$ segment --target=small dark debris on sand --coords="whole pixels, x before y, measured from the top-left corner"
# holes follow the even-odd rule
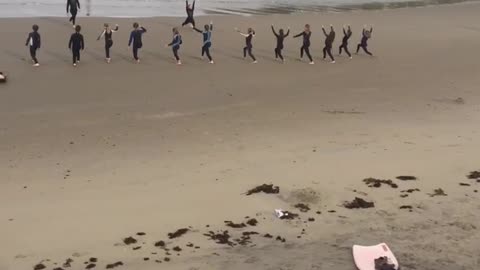
[[[169,240],[170,239],[172,239],[180,237],[189,231],[189,229],[185,228],[181,228],[183,229],[178,229],[176,232],[172,233],[168,233]]]
[[[139,246],[131,248],[134,250],[138,250],[141,249],[141,246]]]
[[[264,235],[265,238],[273,238],[273,236],[267,233],[267,234]]]
[[[300,212],[307,212],[311,209],[310,208],[307,204],[301,203],[299,203],[294,206],[294,207],[298,209],[299,209]]]
[[[316,214],[320,215],[322,212],[321,211],[317,211]]]
[[[247,226],[243,223],[235,223],[231,221],[224,221],[225,225],[232,228],[243,228]]]
[[[128,245],[137,243],[137,240],[134,238],[132,237],[128,237],[123,240],[124,244]]]
[[[63,268],[59,267],[55,268],[52,270],[65,270]]]
[[[225,244],[230,246],[234,246],[234,243],[230,241],[230,236],[228,231],[225,231],[216,233],[212,231],[211,231],[206,234],[203,234],[213,240],[218,244]]]
[[[427,194],[430,195],[431,197],[438,196],[447,196],[447,194],[442,190],[444,189],[439,188],[437,190],[436,188],[432,194]]]
[[[470,179],[480,179],[480,171],[473,171],[469,173],[470,174],[466,176]]]
[[[280,219],[285,220],[292,220],[298,218],[299,216],[298,214],[287,211],[283,211],[283,213],[284,215],[280,217]]]
[[[409,205],[403,205],[398,208],[400,209],[413,209],[413,207]]]
[[[401,193],[409,193],[418,192],[421,190],[417,188],[414,189],[412,189],[402,190]]]
[[[241,238],[239,239],[235,239],[235,243],[236,242],[240,245],[244,246],[251,243],[251,236],[254,235],[258,235],[258,233],[253,231],[249,232],[243,232]]]
[[[397,176],[396,179],[404,181],[413,181],[418,179],[414,176]]]
[[[311,217],[312,218],[308,218],[309,223],[310,222],[314,222],[315,220],[315,219]]]
[[[165,242],[160,240],[161,241],[157,241],[154,245],[156,247],[165,247],[166,243],[165,245]]]
[[[408,194],[401,194],[400,196],[401,198],[405,198],[409,196]]]
[[[264,184],[256,187],[247,191],[246,195],[248,196],[249,195],[262,192],[268,194],[277,194],[280,192],[280,188],[277,186],[272,185],[274,184]]]
[[[332,213],[336,213],[336,211],[334,210],[330,210],[327,212]]]
[[[177,252],[179,252],[183,250],[178,246],[176,246],[172,249]]]
[[[459,183],[460,186],[472,186],[470,184],[466,183]]]
[[[348,209],[369,208],[373,208],[374,207],[374,203],[372,202],[368,202],[361,198],[355,197],[355,198],[353,201],[344,203],[344,207]]]
[[[191,248],[194,247],[194,244],[190,243],[189,242],[186,246]]]
[[[144,257],[143,260],[145,261],[149,261],[151,259],[148,257]]]
[[[156,263],[162,263],[162,261],[160,260],[155,260]]]
[[[86,269],[92,269],[96,267],[96,264],[90,263],[92,264],[88,264],[86,267]]]
[[[98,261],[98,259],[94,257],[92,257],[89,259],[89,263],[90,262],[94,263]]]
[[[170,258],[169,257],[165,257],[164,260],[165,262],[169,262],[170,260]]]
[[[281,242],[283,243],[286,242],[286,239],[281,237],[282,236],[278,236],[277,235],[276,240]]]
[[[391,180],[387,180],[371,178],[367,178],[363,180],[364,183],[368,185],[368,187],[373,187],[378,188],[382,186],[382,184],[388,185],[393,188],[398,188],[398,185],[396,184]]]
[[[73,263],[73,259],[69,258],[68,258],[63,265],[63,267],[67,268],[71,267],[71,263]]]
[[[135,235],[139,236],[143,236],[147,234],[144,232],[139,232]]]
[[[256,226],[258,223],[258,221],[254,218],[250,219],[246,222],[246,223],[251,226]]]
[[[46,266],[44,264],[40,263],[36,265],[35,265],[33,269],[36,270],[41,270],[46,268]]]
[[[123,266],[123,262],[119,261],[111,264],[108,264],[106,267],[106,269],[111,269],[121,266]]]

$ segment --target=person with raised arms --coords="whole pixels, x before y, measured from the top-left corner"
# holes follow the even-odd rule
[[[284,40],[288,35],[289,37],[290,29],[289,27],[286,34],[283,29],[279,29],[279,32],[277,33],[274,28],[274,25],[271,25],[271,28],[274,35],[275,35],[277,44],[275,50],[274,48],[275,58],[278,59],[279,57],[283,64],[284,62],[284,58],[282,54],[282,51],[284,47]]]
[[[313,65],[314,63],[313,59],[310,53],[309,48],[311,44],[310,42],[310,38],[312,33],[310,29],[310,25],[308,24],[306,24],[304,28],[304,31],[292,37],[295,38],[302,36],[303,38],[303,43],[301,48],[300,49],[300,58],[303,59],[304,51],[308,57],[310,61],[309,64]]]
[[[199,33],[203,34],[203,43],[201,51],[201,53],[202,59],[206,53],[207,56],[210,64],[213,64],[214,62],[210,54],[210,48],[212,44],[211,40],[212,36],[213,26],[213,22],[210,22],[209,26],[208,24],[204,25],[204,31],[200,30],[195,27],[193,29]]]
[[[105,48],[106,62],[109,63],[111,62],[110,53],[110,49],[113,45],[113,41],[112,37],[113,33],[118,31],[119,29],[118,23],[113,30],[111,28],[108,23],[105,23],[104,25],[104,29],[100,35],[98,36],[97,41],[101,39],[103,37],[105,37]]]
[[[343,54],[342,53],[342,49],[345,50],[346,54],[348,55],[351,60],[352,58],[350,51],[349,53],[348,46],[348,41],[349,39],[352,35],[352,31],[350,25],[346,26],[349,28],[345,29],[345,24],[343,27],[344,38],[343,36],[342,43],[339,48],[339,55]]]
[[[248,28],[247,33],[243,33],[237,28],[234,29],[241,35],[245,37],[246,46],[243,49],[243,55],[245,59],[247,56],[247,52],[253,61],[252,63],[256,64],[257,62],[256,58],[255,57],[252,52],[253,47],[252,42],[254,36],[255,38],[255,32],[252,28]]]
[[[360,42],[357,46],[357,49],[356,54],[358,54],[361,47],[368,55],[373,56],[373,54],[367,49],[368,45],[367,42],[371,37],[373,31],[373,27],[371,26],[369,30],[365,29],[367,28],[366,24],[362,30],[362,37]]]
[[[322,26],[322,30],[325,36],[325,46],[323,49],[323,59],[325,60],[327,55],[327,53],[331,60],[331,63],[335,63],[335,60],[331,52],[334,40],[336,35],[334,30],[333,25],[330,25],[330,31],[328,34],[326,31],[324,27],[325,26]]]

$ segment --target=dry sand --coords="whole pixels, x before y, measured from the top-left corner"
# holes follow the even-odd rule
[[[0,19],[0,69],[9,72],[9,82],[0,86],[0,270],[30,269],[43,260],[48,270],[60,266],[68,257],[74,260],[71,269],[84,269],[88,257],[98,258],[97,269],[104,269],[106,264],[122,260],[124,269],[319,269],[352,270],[351,245],[387,242],[405,269],[438,270],[471,270],[480,268],[480,193],[480,183],[465,177],[468,172],[480,169],[478,150],[480,63],[478,56],[480,45],[480,3],[425,8],[326,14],[287,15],[252,17],[213,17],[215,26],[213,55],[217,63],[212,66],[198,59],[201,35],[184,28],[183,67],[174,66],[169,50],[162,47],[170,39],[170,28],[181,22],[180,18],[156,18],[139,20],[149,31],[144,37],[143,62],[138,65],[132,64],[126,46],[131,19],[81,18],[87,47],[77,70],[70,66],[71,57],[66,47],[71,28],[63,18],[22,19]],[[341,24],[351,23],[355,34],[350,46],[352,51],[358,40],[361,26],[366,23],[376,25],[370,47],[377,57],[357,56],[351,61],[340,56],[334,66],[318,59],[323,44],[320,25],[336,25],[338,45]],[[272,60],[274,40],[269,28],[271,22],[298,32],[304,23],[311,23],[314,31],[312,48],[317,64],[313,66],[296,61],[300,40],[287,39],[285,54],[288,62],[284,66]],[[203,235],[209,230],[225,230],[224,221],[245,222],[245,216],[255,217],[260,224],[244,229],[227,228],[236,239],[245,230],[286,238],[285,243],[254,235],[250,245],[232,247],[216,244]],[[39,56],[42,66],[36,69],[30,66],[24,41],[32,23],[40,24],[43,43]],[[95,39],[104,20],[121,25],[121,31],[114,36],[113,61],[110,65],[103,62],[103,42]],[[253,65],[240,58],[243,38],[231,30],[236,26],[243,28],[253,26],[258,32],[253,44],[260,63]],[[280,194],[243,195],[246,190],[263,183],[280,185]],[[375,202],[375,208],[348,210],[341,204],[357,196]],[[369,188],[361,180],[368,177],[391,179],[400,187]],[[301,220],[288,221],[276,219],[273,215],[274,208],[284,208],[301,214]],[[170,251],[170,262],[155,263],[165,257],[165,251],[152,245],[159,240],[165,240],[169,248],[179,245],[183,249],[180,253]],[[190,226],[192,231],[177,239],[168,240],[167,233]],[[310,212],[301,213],[292,206],[300,202],[310,204]],[[125,246],[121,240],[129,236],[137,237],[139,244]],[[396,181],[397,175],[415,175],[418,181]],[[442,188],[449,196],[428,196],[436,188]],[[404,198],[401,191],[411,188],[421,189]],[[412,205],[412,211],[398,209],[403,205]],[[207,23],[211,18],[198,18],[199,24]],[[189,241],[200,249],[185,247]],[[304,223],[311,216],[316,221]],[[459,186],[460,181],[472,186]]]

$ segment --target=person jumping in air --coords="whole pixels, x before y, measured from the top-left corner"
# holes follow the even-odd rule
[[[335,63],[335,60],[331,52],[333,44],[335,37],[335,32],[333,26],[334,25],[330,25],[330,31],[328,34],[326,31],[324,27],[325,26],[322,26],[322,30],[326,38],[325,39],[325,46],[323,49],[323,57],[324,61],[326,58],[327,53],[331,59],[331,63]]]
[[[240,33],[240,35],[244,36],[246,41],[246,45],[243,49],[243,54],[245,59],[247,56],[247,52],[251,59],[252,59],[254,64],[258,63],[255,57],[252,52],[253,47],[252,42],[253,37],[255,36],[255,32],[252,28],[248,28],[247,34],[240,32],[240,30],[236,28],[235,30]]]
[[[344,37],[343,37],[341,46],[339,48],[339,55],[343,54],[342,53],[342,49],[344,49],[346,53],[349,57],[351,60],[352,58],[350,51],[349,53],[348,46],[348,41],[349,39],[352,35],[352,33],[350,25],[346,26],[348,27],[346,31],[345,26],[343,28]]]
[[[26,46],[29,46],[31,58],[32,58],[33,66],[38,67],[39,63],[36,57],[36,53],[39,48],[40,50],[41,44],[41,37],[39,33],[38,34],[39,26],[37,25],[33,25],[32,28],[33,32],[29,33],[28,37],[26,41]]]
[[[97,41],[101,39],[103,37],[105,37],[105,46],[106,62],[109,63],[110,63],[111,60],[110,55],[110,48],[112,47],[113,43],[112,35],[113,33],[118,31],[119,27],[117,24],[115,27],[115,29],[111,29],[111,28],[108,23],[105,23],[104,25],[104,29],[100,35],[98,36]]]
[[[206,24],[203,31],[200,30],[195,27],[193,29],[199,33],[201,33],[203,36],[203,42],[201,55],[203,59],[204,55],[205,54],[206,54],[209,60],[210,65],[211,64],[215,63],[214,62],[210,54],[210,48],[212,44],[211,41],[212,34],[213,28],[213,24],[211,21],[209,25]]]
[[[358,44],[356,53],[357,55],[361,47],[368,55],[373,56],[373,54],[372,53],[368,51],[367,46],[368,46],[367,42],[371,37],[373,31],[373,27],[370,28],[370,30],[366,30],[366,25],[365,25],[362,31],[362,38],[360,44]]]
[[[282,51],[284,47],[284,38],[285,38],[289,35],[290,31],[290,29],[289,27],[286,34],[285,34],[283,29],[280,29],[278,34],[277,32],[276,32],[273,25],[271,27],[272,31],[276,38],[277,44],[275,49],[274,50],[276,59],[280,58],[280,59],[284,64],[284,59],[282,53]]]
[[[172,52],[173,50],[174,57],[177,62],[177,65],[181,65],[182,64],[180,58],[178,54],[178,50],[180,49],[180,45],[183,44],[181,34],[180,36],[179,31],[176,27],[172,29],[173,35],[172,42],[166,45],[168,48],[168,46],[172,47]]]
[[[302,36],[303,38],[303,44],[300,51],[300,56],[303,60],[304,51],[308,57],[310,61],[310,64],[314,65],[313,59],[310,53],[309,48],[311,43],[310,42],[311,33],[310,26],[309,24],[306,24],[303,32],[300,33],[294,36],[294,38],[296,38]]]
[[[66,7],[67,15],[70,11],[71,16],[69,20],[71,22],[72,22],[73,27],[75,28],[76,24],[76,18],[79,8],[80,10],[80,5],[79,0],[67,0],[67,4]]]
[[[182,27],[188,24],[190,24],[193,29],[195,26],[195,21],[193,17],[194,15],[195,4],[195,0],[193,2],[191,5],[189,4],[188,0],[186,2],[186,10],[187,16],[186,20],[182,23]]]
[[[72,34],[69,43],[68,48],[72,50],[73,60],[73,65],[75,68],[80,61],[80,50],[84,50],[84,39],[82,34],[80,34],[81,29],[81,25],[76,25],[75,28],[75,33]]]
[[[133,29],[130,35],[128,46],[128,47],[132,47],[133,54],[134,60],[139,64],[140,60],[138,56],[138,50],[142,48],[143,46],[142,40],[142,36],[147,30],[142,26],[140,26],[136,21],[133,25]]]

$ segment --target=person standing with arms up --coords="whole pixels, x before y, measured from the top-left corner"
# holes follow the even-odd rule
[[[282,51],[284,47],[284,39],[288,36],[290,32],[290,28],[289,27],[286,34],[285,34],[283,29],[280,29],[278,34],[276,32],[273,25],[271,27],[272,31],[276,38],[277,44],[275,49],[274,50],[276,59],[280,58],[280,59],[284,64],[284,59],[282,53]]]
[[[135,61],[139,64],[140,60],[138,56],[138,50],[142,48],[143,46],[142,39],[142,35],[147,31],[144,27],[139,25],[136,21],[133,25],[133,29],[130,35],[128,46],[131,47],[132,45],[133,56]]]
[[[113,33],[118,31],[119,28],[118,23],[115,27],[115,29],[111,29],[111,28],[108,23],[105,23],[104,25],[104,29],[100,35],[98,36],[97,41],[101,39],[103,37],[105,37],[105,46],[106,62],[109,63],[110,63],[111,60],[110,55],[110,49],[113,45],[113,41],[112,36]]]
[[[356,53],[357,55],[361,47],[368,55],[373,56],[373,54],[372,53],[368,51],[367,46],[368,46],[367,42],[371,37],[373,31],[373,27],[370,28],[370,30],[366,30],[366,27],[368,26],[365,25],[362,31],[362,38],[360,44],[358,44]]]
[[[247,55],[247,52],[253,61],[252,63],[256,64],[257,62],[256,58],[255,57],[252,52],[253,47],[252,42],[253,37],[255,36],[255,32],[252,28],[248,28],[247,32],[246,34],[241,32],[240,31],[240,30],[236,28],[235,30],[240,33],[240,35],[244,36],[245,37],[246,45],[243,49],[243,54],[245,59]]]
[[[204,54],[206,54],[209,60],[210,65],[211,64],[215,63],[214,62],[210,54],[210,48],[212,44],[211,41],[212,34],[213,28],[213,22],[209,22],[211,23],[208,26],[207,23],[204,27],[204,30],[202,31],[194,27],[194,30],[203,35],[203,42],[201,54],[202,58],[204,57]]]
[[[178,50],[180,49],[180,45],[183,43],[182,38],[177,28],[175,26],[172,30],[173,34],[172,42],[166,45],[168,47],[172,47],[172,52],[173,50],[174,57],[177,62],[177,65],[181,65],[182,64],[180,58],[178,54]]]
[[[70,11],[71,16],[69,20],[71,22],[72,22],[73,27],[75,28],[76,24],[76,18],[79,8],[80,10],[80,5],[79,0],[67,0],[67,7],[66,5],[67,15]]]
[[[195,0],[193,2],[191,6],[188,1],[188,0],[186,2],[186,10],[187,16],[186,20],[182,23],[182,27],[188,24],[190,24],[193,29],[195,26],[195,21],[193,17],[194,16]]]
[[[335,60],[331,52],[334,40],[336,35],[334,30],[333,25],[330,25],[330,31],[328,34],[326,31],[324,27],[325,26],[322,26],[322,30],[326,38],[325,39],[325,46],[323,49],[323,57],[324,61],[326,58],[327,53],[331,59],[331,64],[335,63]]]
[[[350,25],[346,26],[348,27],[346,31],[345,26],[343,26],[343,29],[344,37],[343,37],[341,46],[339,48],[339,55],[343,54],[342,53],[342,49],[344,49],[346,53],[349,57],[351,60],[352,58],[350,51],[349,53],[348,46],[348,41],[349,39],[352,35],[352,33]]]
[[[294,38],[296,38],[302,36],[303,38],[303,42],[302,46],[300,50],[300,56],[302,60],[303,58],[304,52],[306,53],[310,61],[309,65],[310,64],[313,65],[314,63],[313,59],[310,53],[309,48],[311,44],[310,42],[310,38],[312,33],[310,29],[310,25],[308,24],[306,24],[303,32],[300,33],[294,36]]]
[[[39,63],[36,57],[36,53],[39,48],[40,50],[41,44],[41,37],[39,33],[38,34],[39,26],[35,24],[32,27],[33,32],[29,33],[28,37],[26,41],[26,46],[29,46],[31,58],[32,58],[33,66],[38,67]]]
[[[82,34],[80,34],[81,29],[81,25],[77,25],[76,27],[75,25],[75,33],[72,34],[69,43],[68,47],[72,50],[73,60],[73,65],[75,68],[80,61],[80,50],[84,50],[84,38]]]

